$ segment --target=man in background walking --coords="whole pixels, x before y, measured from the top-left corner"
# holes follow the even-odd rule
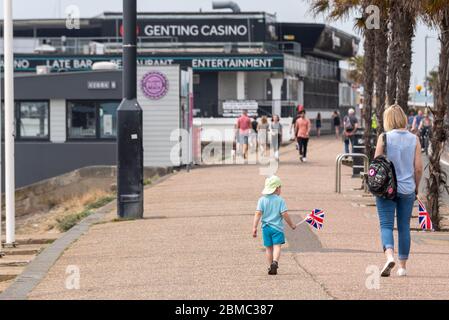
[[[250,118],[248,116],[248,111],[243,109],[241,117],[238,119],[237,123],[237,127],[240,145],[244,146],[243,147],[243,155],[244,159],[248,159],[249,139],[250,135],[252,126],[252,122]]]

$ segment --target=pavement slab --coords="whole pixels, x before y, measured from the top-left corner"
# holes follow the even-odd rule
[[[294,144],[282,149],[278,174],[283,181],[282,192],[294,220],[299,222],[314,208],[326,210],[325,228],[317,233],[305,225],[295,231],[287,231],[287,243],[280,263],[279,276],[271,277],[266,274],[265,258],[260,237],[255,240],[250,236],[254,210],[266,177],[259,175],[259,165],[214,166],[198,168],[189,172],[179,172],[145,191],[145,219],[140,221],[110,222],[94,225],[67,249],[36,288],[28,295],[30,299],[246,299],[254,300],[269,299],[449,299],[449,278],[447,268],[449,257],[449,242],[445,234],[413,233],[412,255],[409,267],[410,276],[406,278],[393,277],[388,279],[370,278],[383,264],[378,222],[375,207],[368,205],[374,200],[362,192],[360,179],[351,179],[351,168],[343,168],[343,195],[335,194],[335,158],[343,149],[342,141],[329,137],[311,139],[309,162],[300,164]],[[80,288],[76,290],[66,289],[70,266],[76,266],[80,276]]]

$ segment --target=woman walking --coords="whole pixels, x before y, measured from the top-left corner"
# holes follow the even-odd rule
[[[308,145],[310,134],[311,124],[310,120],[306,117],[306,111],[301,111],[300,116],[297,120],[295,126],[295,136],[296,136],[298,140],[300,160],[302,162],[307,162],[307,153]]]
[[[273,117],[273,121],[271,125],[271,145],[273,149],[274,153],[275,160],[279,160],[279,150],[282,143],[282,136],[283,130],[282,126],[280,122],[280,118],[277,114]]]
[[[258,139],[260,154],[262,157],[266,157],[267,155],[268,136],[269,126],[268,120],[266,116],[263,116],[257,128]]]
[[[410,222],[413,208],[419,188],[419,184],[423,173],[423,167],[421,155],[421,148],[419,138],[407,130],[408,119],[402,108],[398,105],[393,105],[386,110],[384,116],[384,124],[386,132],[386,156],[394,165],[396,173],[398,186],[398,194],[396,200],[388,200],[378,197],[376,199],[377,209],[380,221],[381,238],[387,261],[381,273],[382,277],[389,277],[396,264],[394,256],[395,250],[393,232],[394,228],[395,212],[397,217],[398,239],[398,252],[399,268],[397,275],[401,277],[407,276],[406,265],[409,258],[411,241],[410,232]],[[376,157],[384,154],[384,138],[382,134],[378,141],[376,151]]]
[[[321,113],[318,113],[317,115],[315,126],[316,124],[317,137],[319,138],[321,135],[322,122]]]

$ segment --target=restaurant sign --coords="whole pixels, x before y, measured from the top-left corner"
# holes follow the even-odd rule
[[[197,71],[284,71],[284,55],[251,55],[247,56],[233,55],[223,55],[221,56],[139,56],[136,63],[140,66],[159,66],[180,65],[183,67],[190,67]],[[89,56],[27,56],[15,55],[15,59],[14,63],[16,72],[27,72],[31,73],[35,72],[37,66],[48,66],[54,72],[91,71],[93,63],[107,61],[115,63],[121,68],[122,66],[122,60],[121,56]],[[0,66],[3,67],[3,61],[1,61]]]

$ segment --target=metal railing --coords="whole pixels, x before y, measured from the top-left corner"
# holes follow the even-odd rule
[[[368,156],[364,154],[354,153],[344,153],[346,154],[341,154],[337,156],[336,163],[336,174],[335,189],[336,193],[341,193],[341,185],[342,171],[341,169],[343,160],[348,157],[355,158],[363,158],[364,160],[364,173],[362,176],[364,177],[367,172],[368,172],[369,168],[369,160]],[[368,192],[368,187],[365,181],[364,182],[364,188],[365,192]]]
[[[188,52],[193,53],[197,52],[214,53],[244,53],[274,54],[289,53],[295,56],[301,57],[301,46],[295,43],[281,42],[276,42],[272,43],[266,42],[190,42],[188,43],[180,42],[177,37],[159,37],[139,36],[137,40],[137,44],[139,52],[165,52],[169,53],[178,52]],[[100,54],[114,54],[121,53],[122,47],[122,40],[121,36],[111,37],[24,37],[15,39],[15,53],[20,54],[29,54],[39,52],[58,54]]]

